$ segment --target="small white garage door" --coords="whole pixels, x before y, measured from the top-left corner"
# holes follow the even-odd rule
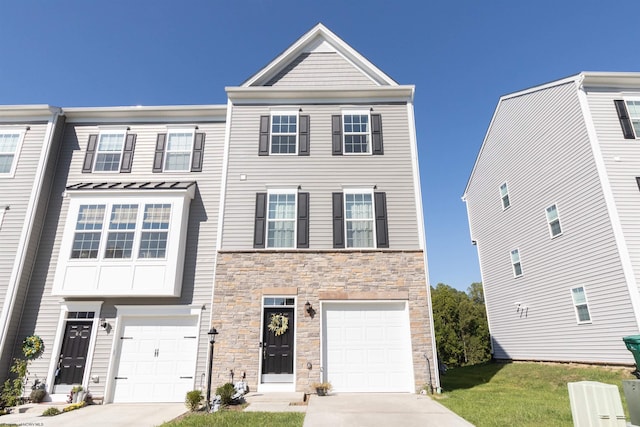
[[[116,359],[117,366],[115,370],[113,402],[184,402],[186,392],[193,389],[197,351],[197,316],[183,316],[181,317],[140,317],[124,318],[119,340],[120,344],[119,358]]]
[[[337,392],[414,392],[409,321],[405,302],[388,302],[382,303],[369,302],[365,303],[323,303],[324,366],[326,378]]]

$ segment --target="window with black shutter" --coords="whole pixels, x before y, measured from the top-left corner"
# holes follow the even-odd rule
[[[258,156],[281,155],[287,155],[310,156],[310,120],[308,115],[299,115],[297,111],[278,111],[268,115],[264,115],[260,117],[259,139]]]

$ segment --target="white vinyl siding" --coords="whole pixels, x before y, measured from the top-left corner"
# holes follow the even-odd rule
[[[562,230],[558,211],[556,203],[546,208],[545,212],[549,229],[550,235],[552,238],[562,234]]]
[[[571,293],[576,315],[577,323],[580,324],[587,323],[591,323],[591,318],[585,290],[583,287],[577,287],[571,289]]]
[[[95,156],[94,172],[117,172],[119,171],[126,133],[127,132],[100,132]]]
[[[164,163],[164,171],[173,172],[185,172],[190,171],[194,136],[194,131],[188,130],[183,131],[169,131],[167,135],[167,142]]]
[[[207,148],[204,152],[203,163],[207,178],[198,180],[197,200],[191,203],[188,235],[198,235],[197,239],[187,239],[182,291],[179,296],[171,299],[171,304],[204,306],[211,303],[211,282],[214,266],[210,261],[215,255],[221,172],[224,146],[225,122],[202,123],[198,124],[198,131],[207,134]],[[51,256],[39,254],[31,276],[31,283],[38,284],[29,287],[23,315],[23,322],[17,334],[22,337],[30,334],[36,333],[47,343],[53,343],[57,332],[56,327],[60,311],[59,296],[51,296],[64,227],[68,217],[69,198],[63,198],[60,204],[50,204],[42,235],[42,245],[53,248]],[[88,141],[89,135],[99,133],[98,126],[67,122],[61,146],[58,164],[66,165],[64,171],[58,171],[53,183],[53,194],[62,194],[66,186],[87,181],[87,175],[81,173],[85,150],[77,149],[77,141]],[[129,124],[130,132],[137,135],[135,157],[131,173],[126,175],[127,181],[134,182],[156,181],[161,177],[151,172],[158,133],[167,133],[167,123],[152,124]],[[31,130],[26,133],[15,181],[19,186],[8,191],[26,200],[32,184],[26,179],[35,172],[41,145],[35,138],[43,139],[46,126],[31,125]],[[90,375],[99,377],[101,382],[89,384],[93,395],[104,395],[109,363],[113,353],[113,334],[107,334],[100,330],[97,335],[95,352]],[[13,231],[6,233],[24,222],[23,208],[16,202],[5,215],[0,252],[11,247],[4,241],[5,237],[13,239]],[[205,336],[210,327],[207,316],[202,316],[203,321],[199,325],[198,334],[206,339],[198,340],[196,374],[197,379],[206,374],[208,342]],[[167,305],[167,297],[121,298],[125,303]],[[48,358],[39,358],[30,365],[30,372],[46,379],[49,362]],[[116,324],[116,311],[112,303],[105,303],[99,315],[112,325]],[[171,179],[177,181],[188,181],[194,179],[190,172],[172,174]],[[4,274],[0,257],[0,275]],[[192,388],[197,388],[199,380],[193,383]]]
[[[333,249],[332,192],[341,191],[344,185],[367,185],[375,182],[378,191],[386,193],[389,241],[390,249],[419,249],[418,221],[411,155],[411,144],[406,105],[375,105],[375,111],[384,117],[384,156],[341,156],[338,160],[331,152],[331,116],[337,112],[336,105],[302,105],[302,114],[310,116],[310,156],[302,159],[289,156],[270,156],[266,159],[256,155],[256,139],[259,134],[259,124],[255,117],[271,114],[269,108],[260,106],[234,106],[231,121],[227,190],[225,202],[225,221],[222,241],[223,249],[229,250],[253,248],[253,227],[246,227],[254,222],[255,210],[247,208],[247,200],[254,200],[256,193],[265,192],[265,185],[284,185],[293,182],[300,185],[300,191],[309,192],[309,245],[315,249]],[[244,182],[237,178],[244,174],[248,177]]]
[[[593,153],[574,82],[502,99],[498,105],[466,194],[471,234],[476,240],[495,355],[497,359],[633,363],[633,357],[620,342],[620,336],[637,334],[638,326],[629,299],[629,293]],[[640,168],[640,145],[624,141],[613,100],[622,96],[599,90],[588,90],[589,107],[626,236],[638,235],[638,188],[634,178]],[[568,293],[568,284],[577,282],[588,289],[591,316],[599,320],[587,328],[578,326]],[[559,207],[563,229],[562,239],[549,239],[542,210],[550,204],[550,190],[554,199],[562,202]],[[506,177],[511,193],[517,188],[518,200],[509,209],[509,215],[499,215],[503,207],[496,199],[498,186]],[[521,258],[526,272],[513,287],[513,270],[506,255],[518,246]],[[640,261],[640,239],[627,239],[631,257]],[[513,305],[516,301],[529,307],[528,316],[520,318]],[[512,144],[513,135],[518,135],[518,144]],[[623,162],[615,162],[614,156],[622,156]]]

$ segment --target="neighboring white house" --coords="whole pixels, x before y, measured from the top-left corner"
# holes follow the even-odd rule
[[[182,402],[188,390],[206,388],[210,327],[219,330],[214,356],[213,387],[228,382],[232,371],[258,391],[311,391],[312,382],[330,380],[337,391],[414,392],[429,384],[439,387],[427,269],[413,105],[414,86],[398,84],[319,23],[240,87],[227,87],[227,105],[64,108],[49,123],[51,155],[38,198],[45,200],[29,228],[34,231],[31,260],[20,284],[14,331],[5,355],[19,354],[21,338],[35,333],[45,341],[45,353],[30,365],[30,378],[44,381],[52,400],[62,400],[75,385],[81,385],[106,402]],[[17,225],[13,204],[4,216],[5,224]],[[31,191],[27,185],[16,190],[26,197]]]
[[[478,250],[494,355],[498,359],[555,361],[620,364],[634,364],[633,356],[626,348],[622,338],[640,332],[640,73],[583,72],[577,75],[504,96],[500,99],[462,198],[467,205],[471,237]]]

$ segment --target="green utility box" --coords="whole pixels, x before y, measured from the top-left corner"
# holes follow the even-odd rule
[[[624,341],[628,350],[632,352],[636,363],[636,370],[640,369],[640,335],[634,335],[630,336],[623,337],[623,341]]]

